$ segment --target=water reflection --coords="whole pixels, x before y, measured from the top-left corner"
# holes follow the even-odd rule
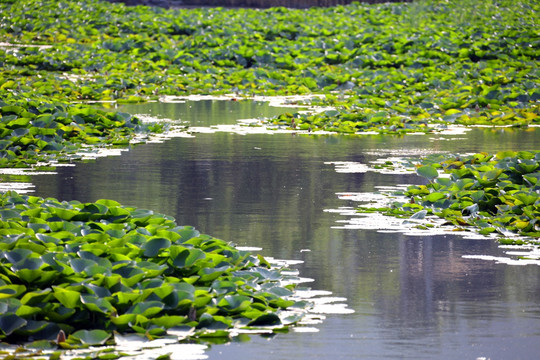
[[[206,100],[198,101],[180,101],[173,103],[155,102],[140,104],[127,104],[120,106],[119,110],[133,114],[140,114],[149,117],[177,121],[188,124],[191,126],[207,126],[226,124],[234,124],[240,119],[249,119],[270,118],[278,115],[286,111],[292,111],[296,108],[282,108],[271,106],[266,102],[245,100],[245,101],[228,100],[218,101],[210,101]]]
[[[322,211],[355,203],[338,199],[337,192],[371,192],[378,186],[422,181],[417,176],[368,173],[349,174],[337,173],[329,161],[352,161],[365,163],[389,155],[437,151],[466,152],[534,149],[539,130],[499,129],[495,130],[475,129],[463,135],[387,137],[377,136],[295,136],[288,134],[242,136],[228,133],[198,134],[194,137],[172,139],[164,143],[137,146],[119,157],[100,159],[73,167],[58,169],[58,176],[36,177],[36,195],[56,197],[65,200],[95,201],[100,198],[112,198],[124,204],[147,208],[174,216],[180,224],[192,224],[202,231],[244,246],[263,247],[263,254],[279,258],[305,260],[299,267],[301,276],[314,278],[313,288],[333,291],[334,295],[348,298],[348,303],[356,312],[351,315],[329,315],[317,333],[290,333],[277,336],[270,341],[256,336],[248,343],[213,346],[208,352],[209,359],[282,359],[299,358],[322,359],[428,359],[437,358],[452,359],[499,358],[532,359],[536,357],[531,351],[540,339],[540,275],[538,266],[513,267],[461,257],[468,254],[503,254],[493,241],[465,239],[455,236],[414,237],[363,230],[331,229],[341,215]],[[161,112],[177,119],[213,123],[254,116],[264,106],[257,104],[239,114],[234,107],[249,104],[197,102],[173,105],[178,109],[151,108],[151,116]],[[221,106],[227,106],[234,115],[227,119]],[[208,111],[215,106],[221,110]]]

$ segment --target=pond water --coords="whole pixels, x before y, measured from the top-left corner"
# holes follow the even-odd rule
[[[463,134],[445,135],[413,135],[402,137],[370,135],[361,136],[272,134],[199,133],[189,138],[174,138],[162,143],[138,145],[116,157],[109,157],[58,169],[58,174],[34,176],[35,195],[65,200],[94,201],[101,198],[115,199],[123,204],[146,208],[174,216],[180,224],[194,225],[202,232],[245,246],[261,247],[263,255],[283,259],[299,259],[305,262],[296,266],[302,276],[315,279],[309,286],[314,289],[331,291],[334,296],[345,297],[354,314],[328,314],[324,322],[315,326],[319,332],[292,332],[269,338],[253,335],[250,341],[210,346],[204,354],[212,359],[537,359],[540,339],[540,266],[511,266],[462,256],[467,255],[507,256],[494,240],[471,239],[449,234],[434,236],[410,236],[400,233],[383,233],[372,230],[335,228],[346,216],[324,210],[356,205],[353,201],[341,200],[337,193],[375,192],[377,186],[417,183],[422,180],[413,174],[339,173],[330,162],[351,161],[365,164],[380,158],[436,152],[468,152],[535,149],[540,132],[537,128],[528,130],[508,129],[475,129]],[[238,119],[272,115],[291,110],[250,102],[197,101],[184,103],[132,105],[124,107],[123,111],[173,119],[204,127],[214,124],[234,123]]]

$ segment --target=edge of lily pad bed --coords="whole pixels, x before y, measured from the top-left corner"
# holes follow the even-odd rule
[[[149,339],[167,336],[168,331],[190,330],[188,338],[229,337],[230,329],[255,329],[266,328],[283,331],[303,317],[308,303],[290,299],[296,285],[285,272],[286,268],[273,266],[260,255],[236,249],[233,244],[200,233],[191,226],[178,226],[171,217],[146,210],[123,206],[112,200],[99,200],[94,203],[63,202],[10,192],[0,195],[0,340],[15,343],[39,340],[57,342],[64,348],[82,347],[113,343],[112,332],[137,333]]]
[[[361,213],[380,212],[389,216],[418,219],[428,216],[436,216],[446,220],[446,224],[464,230],[474,230],[482,235],[499,234],[498,239],[503,244],[521,244],[540,238],[540,151],[505,151],[494,154],[489,154],[484,152],[471,155],[456,155],[452,154],[434,155],[423,158],[416,164],[405,163],[415,168],[418,175],[428,180],[426,185],[409,185],[405,191],[400,191],[393,194],[407,197],[407,202],[395,201],[386,208],[361,207],[356,210]]]

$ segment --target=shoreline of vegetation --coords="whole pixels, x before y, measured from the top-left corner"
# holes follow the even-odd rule
[[[361,207],[357,209],[359,213],[367,213],[378,212],[388,216],[403,218],[420,219],[431,216],[435,216],[446,221],[441,226],[452,226],[457,229],[475,231],[482,235],[499,234],[498,241],[505,244],[531,242],[536,243],[540,237],[540,151],[522,151],[518,152],[506,151],[494,154],[480,153],[469,155],[461,155],[449,154],[428,156],[421,159],[415,164],[409,164],[406,168],[413,167],[418,175],[430,181],[425,185],[409,185],[406,190],[390,194],[406,197],[407,202],[395,201],[384,208]],[[424,228],[425,224],[418,227]]]
[[[70,162],[82,158],[81,152],[86,148],[115,147],[127,147],[136,135],[164,132],[165,125],[158,123],[144,123],[135,117],[125,113],[101,110],[87,105],[73,104],[64,105],[32,101],[7,105],[0,100],[0,112],[1,118],[0,129],[0,168],[34,168],[47,167],[54,163],[63,162]]]

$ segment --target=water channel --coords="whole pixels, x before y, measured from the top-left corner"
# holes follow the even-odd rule
[[[475,129],[463,134],[445,135],[378,136],[306,135],[287,133],[241,135],[229,132],[199,133],[191,137],[173,138],[162,143],[138,145],[118,156],[102,158],[58,169],[58,175],[34,176],[35,195],[65,200],[94,201],[101,198],[111,198],[124,204],[148,209],[174,216],[179,224],[194,225],[202,232],[245,246],[261,247],[263,255],[283,259],[300,259],[305,263],[295,266],[302,276],[315,279],[309,286],[314,289],[331,291],[334,296],[345,297],[354,314],[327,314],[324,322],[315,326],[319,332],[292,332],[269,338],[253,335],[250,341],[210,346],[204,355],[212,359],[537,359],[540,340],[540,266],[512,266],[462,256],[479,255],[507,256],[494,240],[467,238],[458,235],[415,236],[358,229],[344,229],[337,226],[345,216],[324,210],[356,205],[353,201],[341,200],[336,193],[374,192],[377,186],[416,183],[422,181],[414,174],[338,173],[330,161],[352,161],[366,164],[379,158],[435,152],[469,152],[534,149],[540,133],[538,128],[528,130],[510,129]],[[179,120],[194,126],[208,127],[214,124],[233,124],[239,119],[274,115],[291,109],[274,108],[259,102],[197,101],[171,104],[158,103],[126,106],[123,111]]]

